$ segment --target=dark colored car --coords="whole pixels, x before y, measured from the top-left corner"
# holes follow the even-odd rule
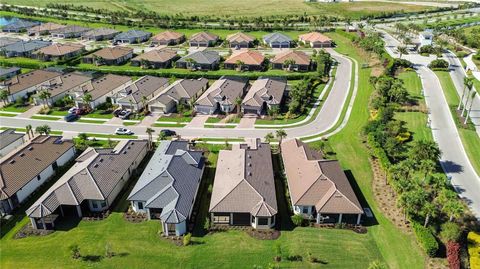
[[[66,122],[70,122],[74,121],[78,119],[78,115],[74,114],[69,114],[65,116],[64,119]]]
[[[172,130],[164,129],[159,132],[161,133],[165,136],[172,136],[176,135],[176,132]]]

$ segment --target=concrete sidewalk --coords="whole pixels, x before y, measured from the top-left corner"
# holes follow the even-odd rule
[[[39,113],[38,112],[42,109],[43,105],[37,105],[35,106],[34,106],[28,110],[18,115],[17,116],[17,117],[24,118],[30,118],[34,115]]]

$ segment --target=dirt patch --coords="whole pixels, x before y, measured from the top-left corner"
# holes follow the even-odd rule
[[[277,230],[273,230],[267,229],[269,230],[262,230],[250,229],[246,231],[247,234],[254,238],[261,240],[275,240],[279,238],[281,234],[281,232]]]
[[[134,223],[138,223],[146,221],[148,219],[146,213],[145,213],[127,212],[123,214],[123,216],[126,221]]]
[[[89,213],[81,218],[83,219],[81,220],[88,221],[98,221],[106,219],[110,214],[111,212],[108,210],[103,212],[97,213]]]
[[[31,223],[29,223],[24,226],[15,234],[14,239],[19,239],[28,237],[33,236],[44,236],[50,234],[54,232],[54,230],[48,230],[38,229],[34,229]]]

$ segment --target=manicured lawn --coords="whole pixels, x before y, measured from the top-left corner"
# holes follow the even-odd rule
[[[416,72],[412,71],[409,71],[405,72],[401,72],[398,76],[398,78],[403,80],[405,88],[406,88],[410,96],[411,97],[415,99],[423,99],[423,96],[421,92],[422,90],[422,86],[421,81]]]
[[[7,117],[14,117],[18,115],[16,114],[8,113],[0,112],[0,116]]]
[[[397,120],[401,120],[406,122],[406,128],[411,132],[413,136],[413,140],[433,140],[431,129],[427,127],[427,114],[420,112],[398,112],[394,115]]]
[[[46,62],[35,59],[29,58],[19,57],[15,57],[7,58],[3,56],[0,56],[0,62],[5,63],[7,63],[12,66],[24,66],[24,65],[33,67],[44,68],[50,66],[55,65],[55,62]]]
[[[192,117],[175,116],[169,117],[163,117],[163,116],[159,118],[158,117],[157,122],[172,122],[183,123],[187,123],[191,121],[192,119]]]
[[[26,131],[26,129],[24,128],[6,127],[0,127],[0,130],[13,129],[17,130],[15,131],[18,132],[25,133]],[[60,135],[64,132],[63,131],[53,130],[48,134],[53,135]]]
[[[204,125],[204,128],[230,128],[232,129],[236,127],[236,125]]]
[[[15,105],[11,104],[10,105],[0,108],[0,111],[13,112],[22,113],[28,110],[31,107],[26,106],[16,107]]]
[[[473,127],[469,129],[461,128],[457,125],[457,128],[464,147],[467,154],[472,165],[475,169],[478,175],[480,173],[480,139]],[[460,99],[454,85],[448,72],[437,71],[435,72],[441,83],[447,102],[451,109],[455,110],[459,103]],[[453,114],[454,112],[451,113],[455,120],[457,116]]]
[[[196,140],[198,141],[211,142],[226,142],[224,141],[231,142],[242,142],[246,141],[242,138],[200,138]]]
[[[38,115],[34,115],[30,118],[33,119],[40,120],[57,121],[61,119],[62,118],[56,117],[46,116]]]
[[[137,124],[140,122],[125,122],[124,120],[123,125],[126,126],[132,126]]]
[[[359,69],[359,89],[348,124],[341,132],[329,138],[329,143],[337,154],[337,156],[343,168],[349,172],[361,191],[361,193],[372,210],[378,224],[369,227],[369,233],[374,241],[385,261],[390,268],[424,268],[424,258],[420,249],[414,237],[403,233],[394,226],[380,211],[373,197],[372,184],[373,174],[368,160],[369,156],[368,151],[363,142],[362,129],[368,121],[369,115],[367,108],[370,96],[373,90],[369,82],[371,68]],[[337,51],[354,58],[361,63],[367,61],[359,55],[363,55],[353,47],[345,36],[335,33],[330,35],[335,39],[338,46]]]
[[[106,138],[119,138],[134,139],[139,138],[135,135],[125,135],[107,134],[103,134],[91,133],[87,133],[88,138],[89,137]]]
[[[106,113],[95,111],[92,112],[85,115],[82,115],[82,117],[89,118],[109,119],[110,119],[114,117],[115,116],[111,113]]]
[[[83,119],[81,118],[79,119],[75,122],[85,123],[98,124],[102,124],[106,122],[107,121],[99,120],[95,120]]]
[[[181,128],[183,127],[187,124],[181,123],[155,123],[151,126],[156,127],[164,127]]]
[[[209,117],[206,121],[205,123],[218,123],[223,119],[216,117]]]
[[[53,110],[51,109],[48,114],[48,115],[59,116],[66,116],[68,113],[68,111]]]

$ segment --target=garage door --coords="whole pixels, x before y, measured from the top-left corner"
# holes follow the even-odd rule
[[[158,107],[150,106],[149,108],[151,112],[163,113],[164,112],[162,107]]]
[[[233,225],[243,225],[248,226],[246,225],[251,225],[250,223],[250,219],[251,217],[249,213],[234,213],[233,216]]]

